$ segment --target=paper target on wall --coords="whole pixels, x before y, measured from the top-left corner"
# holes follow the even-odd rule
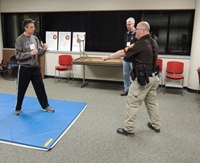
[[[46,49],[50,50],[57,51],[57,31],[47,31],[46,34],[46,43],[48,48]]]
[[[59,46],[58,50],[61,51],[70,51],[71,43],[71,32],[59,32]]]

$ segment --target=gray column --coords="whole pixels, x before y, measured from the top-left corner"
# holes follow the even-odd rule
[[[192,41],[191,54],[189,70],[188,83],[188,88],[193,90],[197,90],[199,85],[199,81],[197,72],[197,68],[200,67],[200,0],[196,0],[196,3],[194,23]]]

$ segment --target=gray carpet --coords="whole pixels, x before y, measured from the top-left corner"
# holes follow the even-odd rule
[[[57,144],[53,149],[47,152],[31,149],[4,144],[0,143],[0,163],[12,163],[16,162],[39,163],[86,163],[200,163],[200,131],[199,127],[200,109],[196,100],[195,102],[195,94],[184,91],[183,98],[178,91],[167,89],[166,94],[158,93],[158,102],[160,109],[161,120],[162,124],[161,133],[156,133],[147,127],[147,123],[149,119],[144,103],[137,115],[135,137],[127,137],[116,133],[116,129],[123,126],[126,98],[119,95],[123,89],[123,83],[109,82],[90,81],[88,86],[84,88],[79,88],[83,81],[75,80],[72,84],[68,84],[66,80],[62,80],[55,85],[53,78],[46,78],[44,81],[49,100],[50,99],[55,99],[82,102],[88,102],[87,108],[68,131]],[[16,81],[8,81],[0,78],[0,93],[16,94]],[[31,83],[25,96],[36,97]]]

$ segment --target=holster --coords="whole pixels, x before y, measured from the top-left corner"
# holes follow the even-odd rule
[[[137,80],[138,82],[141,86],[145,86],[146,84],[146,75],[144,71],[140,71],[142,72],[138,72]]]
[[[132,69],[130,73],[130,75],[133,81],[135,80],[136,76],[135,69]]]
[[[144,65],[144,71],[140,71],[136,74],[139,74],[137,75],[137,79],[138,83],[142,86],[144,86],[149,83],[149,75],[146,69],[146,65]]]
[[[160,71],[159,65],[157,65],[156,68],[156,75],[159,75],[159,71]]]

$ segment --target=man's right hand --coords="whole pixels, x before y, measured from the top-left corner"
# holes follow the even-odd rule
[[[33,49],[30,53],[31,55],[35,55],[39,52],[38,51],[37,49]]]

